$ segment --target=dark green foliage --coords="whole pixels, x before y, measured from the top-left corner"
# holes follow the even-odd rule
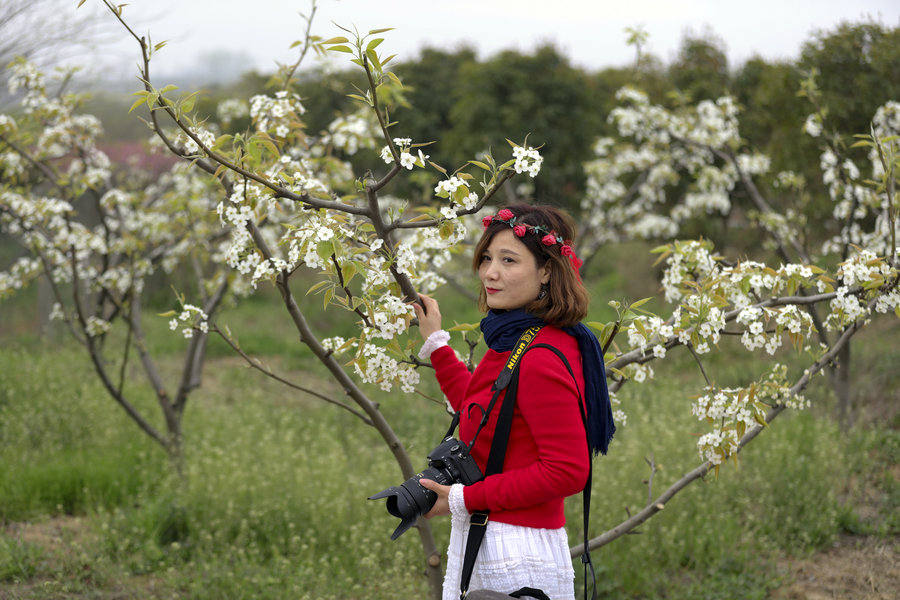
[[[715,99],[727,92],[729,81],[729,68],[724,48],[724,42],[708,31],[704,36],[685,35],[676,60],[668,69],[669,77],[673,85],[693,103],[706,99]]]
[[[452,152],[458,162],[489,147],[498,147],[506,137],[520,143],[528,136],[528,145],[541,148],[544,159],[541,176],[534,180],[534,199],[539,202],[573,205],[583,189],[581,162],[589,153],[604,116],[597,111],[584,72],[574,67],[553,46],[542,46],[531,57],[512,51],[506,51],[481,64],[471,64],[463,69],[456,103],[450,115],[454,128],[442,141]]]
[[[823,105],[828,109],[828,119],[838,132],[868,133],[870,121],[877,108],[887,101],[900,99],[900,26],[889,27],[874,21],[858,23],[842,23],[834,31],[819,31],[804,45],[798,64],[801,70],[808,72],[814,69],[817,73],[816,79],[823,96]]]

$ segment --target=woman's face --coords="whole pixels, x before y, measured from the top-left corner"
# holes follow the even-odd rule
[[[515,235],[512,229],[506,229],[495,234],[481,257],[479,265],[479,276],[486,293],[487,304],[489,308],[497,310],[511,310],[521,308],[538,297],[541,284],[549,282],[549,263],[539,268],[535,257]]]

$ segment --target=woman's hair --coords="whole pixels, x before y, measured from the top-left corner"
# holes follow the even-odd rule
[[[524,244],[535,258],[538,269],[549,263],[549,280],[547,284],[547,294],[542,298],[537,298],[522,308],[528,312],[541,318],[551,325],[562,327],[573,326],[585,318],[588,310],[589,296],[573,264],[574,254],[571,250],[575,235],[575,227],[571,218],[560,210],[550,206],[534,206],[521,204],[503,208],[493,217],[484,217],[486,227],[475,249],[473,269],[477,274],[483,256],[492,239],[498,232],[518,226],[526,226],[516,231],[517,239]],[[480,310],[487,312],[488,308],[485,288],[481,286],[478,304]],[[548,245],[543,239],[552,234],[556,241]],[[571,256],[564,255],[564,247],[568,247]],[[511,223],[510,213],[516,218]]]

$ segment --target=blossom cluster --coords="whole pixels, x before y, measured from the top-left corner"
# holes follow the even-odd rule
[[[230,98],[224,100],[217,105],[216,110],[216,115],[225,127],[236,121],[250,115],[250,107],[248,103],[242,100]]]
[[[618,144],[615,152],[609,152],[614,143],[613,138],[600,138],[594,148],[595,158],[585,164],[587,191],[582,201],[582,209],[588,220],[586,225],[599,243],[625,239],[666,239],[675,237],[682,224],[692,218],[713,214],[728,215],[732,209],[730,195],[742,175],[767,172],[769,165],[768,158],[758,154],[738,154],[733,162],[720,163],[714,150],[729,150],[740,141],[735,101],[729,97],[699,103],[696,107],[673,112],[650,103],[646,94],[626,86],[616,96],[624,104],[610,111],[609,120],[616,125],[619,135],[635,142]],[[678,196],[674,195],[683,177],[690,186]]]
[[[698,396],[692,406],[692,414],[700,420],[714,426],[714,430],[702,435],[696,444],[701,458],[715,465],[719,465],[739,451],[741,438],[750,430],[759,426],[765,426],[767,410],[771,407],[785,405],[795,409],[801,409],[809,406],[808,400],[794,393],[787,384],[787,369],[785,365],[775,364],[762,378],[746,387],[732,388],[707,387],[702,395]]]
[[[101,337],[111,329],[114,319],[128,314],[120,308],[140,297],[148,278],[160,268],[171,272],[186,258],[199,259],[204,252],[214,253],[222,228],[210,219],[209,180],[181,164],[148,184],[130,172],[123,172],[122,187],[112,187],[109,158],[96,147],[103,128],[94,116],[78,114],[81,98],[71,94],[48,94],[43,76],[22,61],[12,82],[13,88],[26,90],[27,110],[22,110],[17,121],[0,116],[3,134],[15,140],[15,151],[0,154],[0,171],[7,175],[0,190],[0,232],[15,237],[32,255],[13,262],[0,276],[0,296],[14,293],[44,273],[54,284],[54,290],[73,283],[77,301],[65,295],[58,296],[50,318],[64,319],[88,337]],[[37,195],[22,165],[43,163],[64,159],[59,181],[48,189],[62,197]],[[95,215],[85,219],[73,202],[93,187]]]
[[[833,213],[835,219],[846,224],[834,236],[823,243],[822,250],[824,254],[839,253],[849,244],[869,249],[881,255],[893,255],[897,250],[890,247],[891,230],[896,228],[896,222],[892,225],[891,220],[896,218],[896,211],[891,209],[889,195],[883,190],[874,188],[865,181],[860,167],[850,157],[842,158],[830,147],[825,146],[820,157],[822,179],[834,204]],[[896,136],[900,135],[900,102],[890,101],[877,109],[872,121],[872,132],[882,145],[896,152],[900,145]],[[884,175],[884,165],[874,144],[868,155],[872,177],[879,181]],[[815,130],[808,127],[804,131],[815,137]],[[868,229],[862,225],[867,220],[874,222]]]
[[[520,173],[527,172],[529,176],[533,178],[537,176],[541,168],[543,162],[543,158],[537,150],[531,147],[526,148],[521,146],[515,146],[513,149],[513,156],[515,160],[514,167],[516,173]]]
[[[262,95],[255,95],[250,100],[249,113],[257,131],[266,132],[278,138],[286,138],[297,125],[300,115],[304,114],[306,109],[303,105],[299,96],[283,90],[276,92],[274,96]]]
[[[424,154],[419,148],[416,155],[411,153],[412,146],[412,142],[411,138],[393,138],[393,141],[396,146],[399,153],[399,160],[401,167],[411,170],[417,166],[424,169],[430,156]],[[389,164],[394,162],[394,158],[390,146],[384,146],[380,153],[382,159]]]
[[[191,304],[184,304],[180,313],[169,321],[169,328],[173,331],[182,326],[182,333],[185,338],[190,339],[194,336],[195,331],[199,331],[204,334],[208,332],[208,327],[209,315],[200,308]]]
[[[361,109],[355,113],[338,116],[328,126],[326,134],[321,140],[321,144],[326,147],[330,145],[348,155],[354,155],[362,148],[374,148],[377,125],[369,109]]]
[[[867,301],[875,295],[874,309],[881,314],[900,310],[900,292],[897,285],[892,285],[886,293],[880,293],[879,288],[887,285],[898,276],[896,270],[886,261],[878,257],[871,250],[860,250],[838,266],[837,277],[841,283],[835,291],[835,296],[830,302],[831,311],[824,322],[827,329],[838,330],[856,321],[869,318],[871,310]],[[866,294],[851,293],[853,289],[860,287],[867,290]]]
[[[20,147],[32,148],[32,160],[43,160],[68,159],[66,172],[74,186],[81,191],[88,188],[97,189],[103,186],[110,177],[110,163],[108,157],[98,149],[96,140],[102,133],[102,126],[95,116],[76,113],[82,98],[74,94],[51,94],[47,91],[45,77],[35,66],[19,58],[10,65],[9,89],[12,94],[23,89],[25,94],[21,101],[22,113],[32,126],[21,129],[10,115],[0,115],[0,133],[21,135]],[[4,152],[0,156],[0,171],[7,177],[16,177],[24,173],[26,162],[22,156],[5,145]]]

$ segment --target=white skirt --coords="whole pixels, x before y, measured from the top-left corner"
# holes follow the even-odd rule
[[[541,589],[553,600],[574,600],[574,572],[565,529],[545,529],[513,525],[489,520],[483,541],[480,548],[470,581],[469,590],[483,589],[507,593],[526,587]],[[462,564],[470,523],[470,517],[465,508],[462,498],[462,485],[451,490],[450,503],[452,518],[450,540],[447,555],[447,567],[443,587],[443,600],[458,600]]]

